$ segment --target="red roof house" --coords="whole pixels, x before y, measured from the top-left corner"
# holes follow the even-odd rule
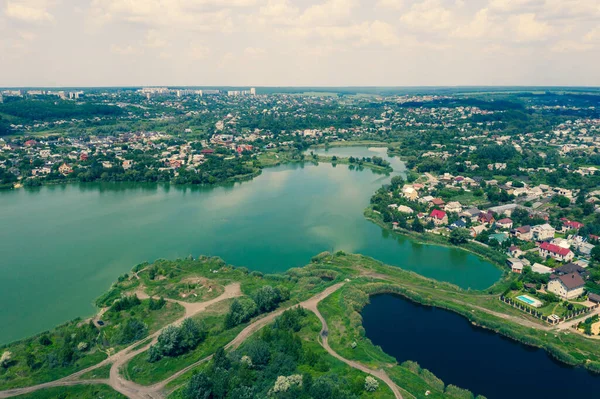
[[[446,212],[439,210],[435,209],[431,212],[430,216],[431,220],[437,225],[447,224],[448,220]]]
[[[546,242],[544,242],[540,245],[539,250],[540,256],[544,257],[550,256],[556,260],[565,261],[569,261],[573,259],[574,255],[568,248],[564,248],[557,245]]]

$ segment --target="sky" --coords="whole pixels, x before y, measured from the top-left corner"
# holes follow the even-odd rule
[[[479,85],[600,86],[600,0],[0,0],[0,86],[141,86],[145,85],[316,86],[438,86]]]

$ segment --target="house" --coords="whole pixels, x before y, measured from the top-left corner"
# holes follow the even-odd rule
[[[563,248],[554,244],[551,244],[547,242],[543,242],[538,249],[539,249],[539,254],[544,258],[549,256],[559,261],[571,261],[574,256],[573,252],[566,248]]]
[[[487,230],[486,226],[482,225],[477,225],[479,226],[475,226],[471,227],[470,231],[470,235],[474,238],[476,237],[484,231]]]
[[[513,222],[511,219],[507,218],[502,218],[504,219],[501,219],[496,222],[496,226],[499,228],[506,229],[511,229],[513,226]]]
[[[414,187],[410,186],[404,186],[402,190],[402,196],[407,199],[413,201],[418,199],[419,197],[417,190]]]
[[[122,162],[122,166],[124,170],[126,170],[130,169],[133,165],[134,161],[132,160],[125,160]]]
[[[414,210],[411,208],[407,206],[403,205],[399,205],[397,208],[397,211],[403,213],[411,214],[414,213]]]
[[[551,274],[553,271],[553,269],[549,267],[543,265],[539,263],[534,263],[531,267],[532,271],[541,274]]]
[[[521,240],[528,241],[532,239],[532,236],[531,227],[528,225],[524,226],[522,226],[512,230],[513,235],[517,238]]]
[[[479,209],[475,208],[470,208],[460,213],[460,217],[466,219],[464,220],[469,220],[472,222],[476,222],[481,212]]]
[[[588,300],[594,303],[600,303],[600,295],[592,293],[591,293],[589,294],[588,295]]]
[[[515,210],[520,207],[520,205],[512,203],[513,204],[498,205],[500,206],[491,207],[487,210],[494,213],[495,213],[499,215],[504,214],[510,217],[514,211]]]
[[[531,229],[532,233],[532,238],[537,241],[542,241],[554,238],[555,233],[555,229],[547,223],[545,224],[533,226]]]
[[[461,202],[453,201],[445,205],[444,209],[446,212],[453,213],[458,213],[462,212],[462,205],[459,203]]]
[[[570,230],[578,230],[583,227],[584,227],[584,224],[576,221],[572,221],[562,218],[564,219],[560,219],[563,221],[563,225],[562,230],[564,232]]]
[[[66,176],[67,175],[73,172],[72,168],[65,163],[63,163],[58,169],[59,173],[60,173]]]
[[[431,213],[429,218],[433,221],[436,226],[443,225],[447,224],[448,220],[446,212],[440,210],[434,209]]]
[[[461,219],[458,219],[449,226],[449,229],[454,230],[452,229],[461,228],[466,228],[466,222]]]
[[[507,253],[512,257],[517,258],[525,253],[517,246],[511,246],[510,248],[509,246]]]
[[[440,198],[433,198],[431,201],[431,203],[435,206],[441,207],[444,206],[445,202]]]
[[[564,265],[555,269],[554,270],[554,274],[559,275],[564,275],[568,274],[575,273],[579,274],[583,279],[588,279],[589,277],[589,273],[585,268],[578,265],[574,263],[568,263]]]
[[[511,269],[512,273],[522,274],[524,266],[521,260],[516,258],[510,258],[508,259],[507,260],[507,264]]]
[[[490,211],[486,211],[488,212],[482,212],[479,214],[478,221],[483,224],[486,225],[490,225],[494,223],[495,219],[492,212]]]
[[[560,276],[556,276],[550,280],[547,287],[547,291],[551,292],[564,299],[573,299],[581,296],[584,292],[585,281],[576,273],[572,273]]]

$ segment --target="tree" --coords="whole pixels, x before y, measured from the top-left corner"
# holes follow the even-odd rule
[[[374,392],[379,388],[379,384],[377,380],[374,378],[370,376],[367,376],[365,379],[365,390],[368,392]]]
[[[211,398],[212,392],[212,384],[208,376],[202,372],[199,372],[192,377],[186,389],[186,397],[189,399],[207,399]]]
[[[469,230],[468,230],[464,228],[454,228],[450,234],[450,239],[449,237],[450,242],[456,245],[464,244],[465,243],[469,241],[470,235]]]
[[[600,245],[596,245],[591,251],[591,258],[596,262],[600,262]]]
[[[411,229],[416,232],[422,233],[424,230],[424,228],[418,218],[415,218],[412,223],[411,225]]]

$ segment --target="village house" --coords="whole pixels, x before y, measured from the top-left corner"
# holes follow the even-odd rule
[[[531,226],[527,225],[523,226],[521,226],[513,230],[512,231],[513,235],[520,240],[529,241],[532,239],[532,235]]]
[[[462,205],[459,203],[461,202],[453,201],[445,205],[444,209],[446,212],[453,213],[460,213],[462,210]]]
[[[585,281],[577,273],[565,274],[567,275],[556,276],[550,280],[547,287],[547,291],[553,293],[562,298],[567,299],[574,299],[582,295],[584,292]]]
[[[68,165],[65,163],[63,163],[58,169],[59,173],[60,173],[66,176],[67,175],[73,172],[72,168]]]
[[[560,231],[565,232],[569,230],[578,230],[583,227],[584,227],[584,224],[576,221],[571,221],[565,218],[560,219],[563,223],[562,230]]]
[[[553,271],[553,269],[539,263],[534,263],[531,267],[532,271],[537,273],[544,274],[551,274]]]
[[[397,211],[403,213],[411,214],[414,213],[414,210],[411,208],[407,206],[403,205],[399,205],[397,208]]]
[[[555,233],[555,229],[547,223],[545,224],[533,226],[531,229],[532,233],[532,238],[537,241],[541,241],[548,240],[554,238]]]
[[[575,273],[579,274],[584,280],[589,278],[589,273],[585,268],[574,263],[568,263],[555,269],[554,270],[554,274],[559,276],[568,274]]]
[[[471,223],[476,222],[481,212],[479,209],[475,208],[470,208],[460,213],[460,217],[466,220],[473,222]]]
[[[556,260],[561,261],[571,261],[574,256],[573,252],[566,248],[561,247],[547,242],[543,242],[538,249],[541,257],[545,258],[549,256]]]
[[[502,218],[504,219],[501,219],[496,222],[496,226],[499,228],[506,229],[511,229],[513,226],[513,222],[511,219],[507,218]]]
[[[524,266],[523,262],[520,259],[516,258],[511,258],[507,259],[507,264],[511,269],[512,273],[522,274]]]
[[[439,207],[443,207],[445,204],[445,202],[440,198],[434,198],[429,202],[435,206]]]
[[[129,169],[133,166],[134,162],[135,161],[129,160],[125,160],[122,162],[122,166],[124,170],[128,170]]]
[[[414,187],[410,186],[404,186],[402,190],[402,196],[407,199],[413,201],[418,199],[419,197],[417,190]]]
[[[507,253],[512,257],[517,258],[522,255],[524,255],[524,252],[517,246],[512,246],[508,248]]]
[[[445,225],[448,223],[448,218],[446,212],[439,210],[435,209],[430,213],[430,218],[436,226]]]
[[[476,226],[472,226],[470,230],[470,235],[474,238],[475,238],[484,231],[487,230],[486,226],[484,225],[480,225]]]
[[[486,225],[490,225],[494,223],[495,219],[492,212],[490,211],[486,211],[488,212],[482,212],[479,214],[478,221],[483,224]]]

